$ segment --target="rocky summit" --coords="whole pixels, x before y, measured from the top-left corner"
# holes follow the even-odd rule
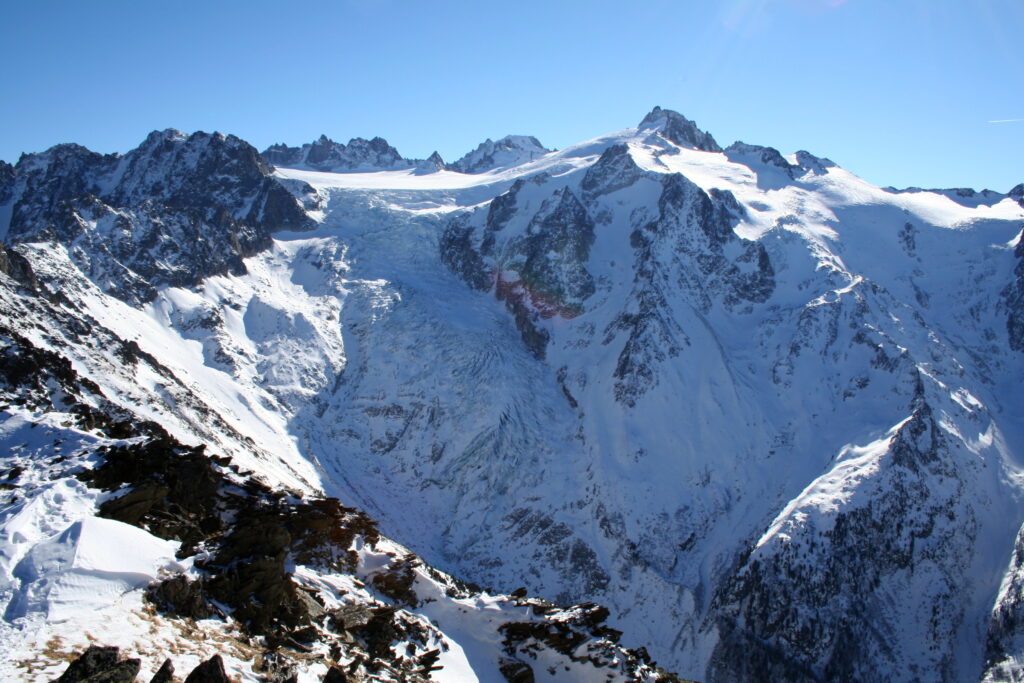
[[[489,140],[456,161],[405,159],[381,137],[257,149],[234,136],[162,130],[125,155],[103,155],[68,143],[0,167],[0,677],[6,680],[215,681],[1014,681],[1024,676],[1024,192],[878,188],[824,157],[740,142],[724,147],[682,114],[656,107],[635,126],[553,152],[528,135]]]

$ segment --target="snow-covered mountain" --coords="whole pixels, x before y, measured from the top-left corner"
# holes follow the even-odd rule
[[[283,144],[274,144],[261,153],[270,164],[298,168],[335,172],[394,170],[410,168],[426,168],[439,162],[442,168],[443,164],[436,152],[427,160],[412,160],[403,158],[397,150],[381,137],[376,137],[371,140],[360,138],[353,138],[347,145],[333,141],[324,135],[315,141],[298,147],[290,147]]]
[[[343,173],[414,169],[419,173],[433,173],[444,169],[469,174],[476,174],[518,166],[549,153],[533,136],[509,135],[495,142],[488,138],[475,149],[451,164],[446,164],[436,150],[426,160],[405,158],[383,138],[376,137],[371,140],[353,138],[346,146],[322,135],[318,140],[298,147],[290,147],[284,144],[275,144],[263,151],[262,155],[269,164],[296,169]]]
[[[333,164],[330,147],[256,151],[236,138],[164,131],[121,158],[64,145],[0,168],[0,319],[5,347],[3,438],[10,489],[2,517],[3,607],[10,662],[47,661],[93,641],[130,647],[144,623],[97,635],[90,609],[157,620],[160,635],[179,628],[168,602],[141,598],[160,570],[208,582],[221,613],[197,622],[212,633],[288,634],[313,622],[326,659],[461,680],[549,676],[582,680],[600,672],[642,679],[662,675],[587,622],[590,606],[547,615],[580,631],[556,647],[528,627],[500,627],[527,598],[492,597],[519,588],[560,604],[600,602],[626,647],[644,647],[666,668],[700,680],[1015,680],[1024,675],[1021,548],[1024,438],[1024,200],[1020,185],[1008,193],[877,189],[825,158],[741,143],[724,148],[682,115],[657,107],[636,126],[552,153],[530,137],[487,143],[454,164]],[[291,574],[283,595],[314,592],[326,616],[357,604],[370,611],[399,606],[384,652],[373,634],[308,615],[275,631],[245,608],[235,575],[256,556]],[[91,476],[158,440],[191,462],[212,462],[207,507],[191,511],[197,532],[166,522],[190,503],[163,471]],[[364,509],[390,541],[355,532],[331,548],[357,553],[346,565],[303,555],[302,515],[326,496],[342,500],[335,526]],[[236,536],[275,535],[239,524],[253,515],[289,532],[287,541],[236,552]],[[432,674],[420,659],[443,641],[467,654]],[[231,638],[229,668],[253,677],[255,656]],[[94,568],[58,559],[70,555],[97,558],[103,589],[75,589]],[[452,592],[450,575],[492,587],[490,594]],[[182,645],[190,667],[219,648]],[[419,640],[400,629],[416,620],[438,630]],[[110,556],[110,543],[138,544],[138,557]],[[611,671],[582,655],[583,644],[615,661]],[[110,516],[147,500],[158,501],[140,515]],[[508,645],[509,632],[535,634],[531,645]],[[415,573],[413,599],[391,595]],[[327,669],[305,665],[298,676],[319,676]],[[374,580],[384,565],[403,578]]]
[[[552,151],[543,147],[534,136],[510,135],[494,141],[488,138],[475,149],[451,164],[448,169],[464,173],[480,173],[519,166],[538,158]]]

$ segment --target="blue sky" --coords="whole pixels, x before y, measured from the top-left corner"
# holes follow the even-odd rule
[[[208,2],[0,0],[0,158],[14,162],[22,151],[39,151],[59,142],[75,141],[101,152],[128,151],[152,129],[213,130],[240,135],[261,149],[274,142],[301,144],[325,133],[336,140],[381,135],[408,157],[425,157],[436,149],[450,161],[485,139],[511,133],[536,135],[548,147],[560,147],[635,124],[656,104],[681,111],[726,144],[737,140],[774,146],[786,154],[802,148],[831,159],[879,185],[1008,189],[1024,179],[1024,3],[1020,0],[646,0],[637,3],[594,0],[522,0],[512,3],[405,0],[307,0],[303,3],[213,0]]]

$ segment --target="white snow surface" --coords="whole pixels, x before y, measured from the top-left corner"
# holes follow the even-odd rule
[[[277,234],[273,249],[246,260],[248,275],[211,277],[195,290],[168,288],[143,309],[132,308],[85,284],[68,293],[102,326],[158,358],[176,382],[142,364],[127,376],[107,349],[85,348],[30,330],[37,343],[61,350],[111,397],[188,443],[205,443],[273,484],[333,495],[367,510],[388,533],[443,570],[508,592],[521,584],[550,599],[607,603],[627,646],[646,645],[664,666],[699,679],[709,672],[720,637],[712,597],[746,549],[768,556],[798,538],[819,551],[837,516],[883,497],[894,436],[910,418],[919,382],[949,443],[956,474],[930,484],[930,497],[950,504],[949,551],[975,558],[941,575],[962,591],[947,640],[921,636],[936,569],[891,579],[916,599],[883,610],[885,629],[900,633],[898,665],[879,659],[882,678],[904,679],[909,670],[937,672],[924,680],[975,680],[984,659],[984,630],[1023,517],[1021,464],[1024,453],[1024,362],[1007,348],[1004,315],[996,296],[1013,275],[1012,247],[1024,214],[1014,200],[960,203],[939,192],[886,192],[835,166],[789,178],[776,166],[737,163],[628,129],[481,175],[400,171],[337,174],[278,168],[278,177],[309,182],[325,201],[317,231]],[[44,482],[42,475],[32,495],[3,507],[1,522],[6,641],[37,644],[101,613],[132,613],[122,635],[143,633],[139,586],[175,564],[171,545],[130,527],[92,517],[96,494],[69,477]],[[579,195],[582,178],[607,148],[623,143],[645,177],[593,201],[597,232],[586,265],[597,284],[581,315],[541,320],[550,337],[543,363],[531,356],[503,302],[470,288],[438,261],[438,241],[449,215],[478,208],[481,222],[491,200],[525,178],[517,216],[499,237],[526,233],[529,217],[553,191],[566,186]],[[757,240],[771,257],[776,288],[764,306],[703,306],[687,254],[665,263],[665,316],[677,325],[678,352],[653,352],[656,381],[632,408],[615,399],[616,370],[628,336],[614,322],[636,310],[632,231],[657,215],[660,177],[676,172],[704,190],[729,190],[744,208],[730,251]],[[421,608],[451,642],[441,680],[497,680],[494,625],[508,618],[506,605],[438,600]],[[39,244],[30,257],[42,276],[84,282],[62,250]],[[34,448],[24,425],[54,420],[6,409],[2,435],[7,452]],[[309,574],[326,591],[356,590]],[[66,430],[61,439],[89,442],[97,437]]]

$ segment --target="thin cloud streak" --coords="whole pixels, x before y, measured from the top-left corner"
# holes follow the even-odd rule
[[[1024,122],[1024,118],[1015,118],[1011,119],[993,120],[988,121],[988,123],[1001,123],[1020,122]]]

